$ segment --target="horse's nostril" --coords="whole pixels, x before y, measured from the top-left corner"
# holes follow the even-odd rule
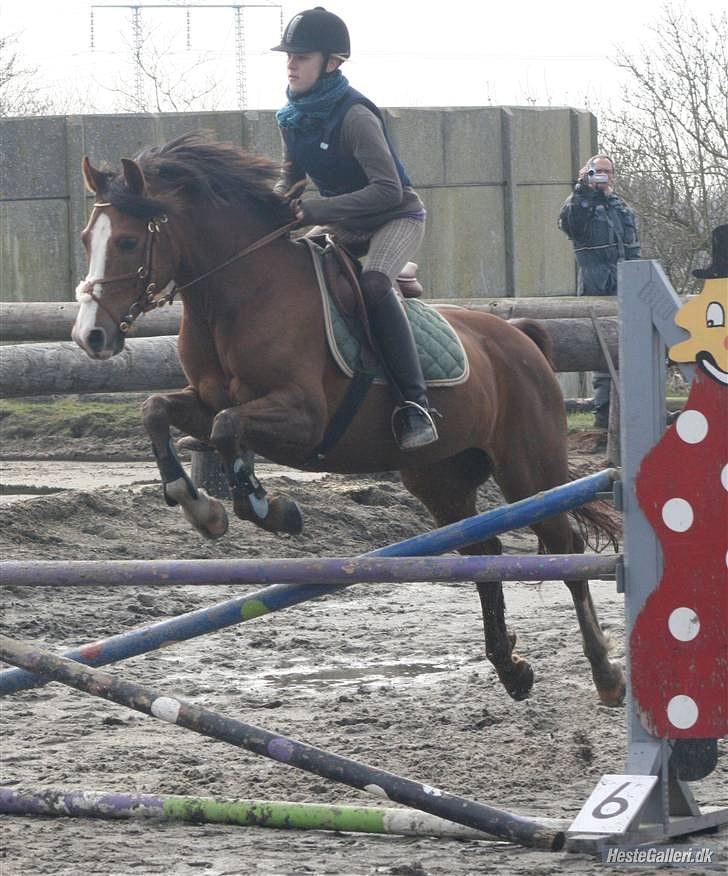
[[[106,339],[105,331],[100,328],[95,328],[88,333],[88,345],[93,352],[98,352],[103,349]]]

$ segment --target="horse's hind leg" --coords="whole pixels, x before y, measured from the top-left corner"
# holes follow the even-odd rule
[[[476,514],[476,488],[490,476],[490,464],[486,455],[481,451],[473,449],[441,462],[425,471],[402,471],[402,480],[407,489],[424,503],[440,527]],[[533,683],[533,672],[529,663],[514,652],[516,636],[506,628],[504,595],[501,582],[476,582],[483,615],[486,655],[494,667],[501,682],[510,696],[517,700],[525,699],[530,693]],[[499,555],[502,551],[500,540],[496,536],[460,549],[460,553],[470,555]]]
[[[601,702],[609,706],[619,706],[624,700],[626,685],[624,674],[620,663],[609,660],[610,641],[601,628],[586,579],[564,581],[571,593],[582,636],[583,651],[590,664],[594,682]],[[585,544],[582,537],[572,528],[567,515],[563,514],[531,526],[546,552],[553,554],[566,553],[583,553]]]
[[[608,658],[610,644],[600,626],[589,590],[589,580],[564,581],[571,592],[582,636],[584,654],[590,663],[592,674],[599,697],[604,704],[612,706],[620,705],[625,695],[625,681],[622,667]],[[584,539],[572,528],[567,514],[560,514],[541,522],[532,524],[531,528],[539,539],[540,552],[552,554],[584,553]],[[516,476],[512,471],[499,473],[499,484],[507,501],[514,502],[569,480],[567,467],[564,462],[561,470],[550,473],[549,481],[536,483],[531,480],[524,482],[525,475],[520,471]]]
[[[163,484],[165,499],[170,506],[179,504],[188,520],[207,538],[220,538],[228,528],[227,514],[221,502],[196,489],[180,463],[173,445],[170,433],[170,426],[174,426],[184,432],[204,441],[208,441],[212,422],[212,412],[201,404],[194,390],[190,387],[181,391],[150,396],[144,403],[142,410],[144,426],[150,437]]]

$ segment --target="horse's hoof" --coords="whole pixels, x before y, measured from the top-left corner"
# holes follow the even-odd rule
[[[227,513],[222,503],[216,499],[208,496],[204,490],[198,489],[198,499],[185,503],[183,510],[186,517],[199,532],[205,537],[212,540],[218,539],[226,533],[228,528],[228,520]]]
[[[303,517],[297,503],[282,497],[274,497],[269,500],[269,511],[264,525],[272,531],[298,535],[303,531]]]
[[[234,490],[234,510],[237,516],[243,519],[251,521],[267,531],[274,533],[301,534],[303,527],[303,518],[297,503],[280,496],[267,497],[262,500],[255,500],[255,504],[251,501],[251,497]]]
[[[512,657],[513,665],[505,672],[499,673],[499,677],[509,695],[513,700],[520,701],[526,699],[530,694],[534,681],[534,674],[532,668],[528,662],[522,658],[518,657]]]
[[[608,676],[595,680],[600,701],[604,705],[610,707],[619,707],[623,705],[626,693],[626,680],[621,665],[618,663],[614,662],[610,664],[610,671]]]

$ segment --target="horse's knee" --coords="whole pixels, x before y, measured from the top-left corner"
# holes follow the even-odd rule
[[[162,429],[168,428],[168,418],[166,401],[162,395],[157,394],[149,397],[143,402],[141,410],[143,424],[148,433],[152,434]]]
[[[214,418],[211,433],[211,440],[214,446],[223,446],[232,442],[237,443],[241,436],[241,432],[239,419],[233,409],[228,408],[218,413]]]

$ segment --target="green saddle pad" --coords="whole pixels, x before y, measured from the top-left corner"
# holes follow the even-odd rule
[[[460,340],[450,324],[431,306],[417,299],[404,299],[405,308],[412,328],[424,376],[428,385],[446,386],[460,383],[468,379],[469,369],[467,356]],[[362,368],[361,345],[357,337],[350,331],[347,321],[341,314],[336,304],[327,292],[323,295],[325,302],[327,337],[332,354],[343,372],[349,376]],[[380,382],[387,382],[383,374],[377,367],[375,379]]]

